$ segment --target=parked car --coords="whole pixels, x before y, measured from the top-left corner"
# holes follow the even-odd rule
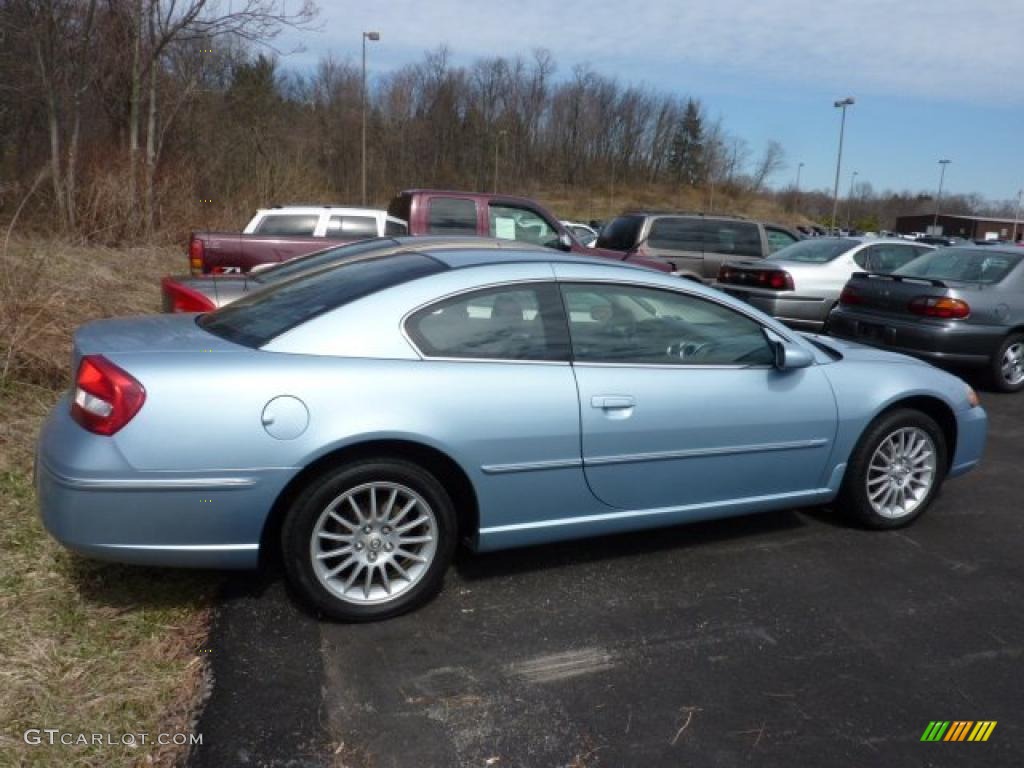
[[[458,540],[485,551],[833,501],[869,528],[889,529],[907,525],[927,508],[944,480],[975,467],[984,447],[987,419],[972,390],[957,377],[903,356],[827,339],[812,342],[742,302],[701,285],[641,268],[559,252],[463,249],[425,254],[411,250],[356,261],[282,281],[211,313],[100,320],[81,327],[73,338],[74,389],[57,404],[39,435],[36,481],[42,519],[53,537],[84,555],[146,565],[253,568],[269,550],[280,548],[288,578],[303,598],[324,614],[349,621],[383,618],[417,607],[439,589]]]
[[[945,247],[964,244],[966,242],[963,238],[955,237],[938,236],[930,235],[924,235],[916,238],[916,242],[929,245]]]
[[[391,254],[412,248],[421,253],[429,253],[433,250],[516,248],[521,250],[541,247],[492,238],[453,236],[426,235],[417,237],[374,238],[329,248],[261,269],[255,268],[246,274],[164,277],[161,282],[163,312],[206,312],[231,303],[251,292],[299,275],[329,269],[344,261]]]
[[[597,248],[634,254],[658,260],[668,265],[674,274],[696,280],[714,280],[723,261],[737,257],[764,258],[770,254],[801,239],[799,233],[780,226],[729,216],[646,211],[632,211],[614,218],[602,230],[595,244]]]
[[[321,249],[327,245],[344,243],[376,236],[407,234],[406,222],[379,210],[333,206],[280,206],[259,210],[241,233],[198,231],[191,232],[188,248],[189,266],[193,275],[246,272],[258,265],[279,262]]]
[[[593,247],[598,237],[598,233],[588,225],[579,222],[565,221],[560,222],[573,234],[580,243],[588,247]]]
[[[721,267],[715,286],[735,297],[744,300],[795,329],[819,332],[825,328],[830,311],[836,306],[840,293],[853,273],[858,271],[891,272],[933,248],[900,240],[837,238],[822,238],[801,241],[780,250],[765,259],[727,262]]]
[[[841,294],[839,306],[830,314],[829,333],[835,336],[920,357],[936,364],[959,365],[985,369],[994,388],[1011,393],[1024,388],[1024,252],[1012,246],[963,246],[938,249],[885,276],[873,273],[855,273]]]

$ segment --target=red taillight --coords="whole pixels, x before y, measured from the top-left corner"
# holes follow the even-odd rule
[[[736,275],[736,271],[726,266],[721,266],[718,275],[718,282],[727,283],[732,283]]]
[[[959,298],[919,296],[913,299],[908,305],[908,309],[911,313],[919,315],[944,319],[966,319],[970,313],[970,306]]]
[[[853,306],[866,304],[864,298],[852,288],[848,286],[842,290],[839,299],[839,304],[846,306]]]
[[[89,355],[82,358],[76,376],[76,387],[71,408],[72,418],[90,432],[107,436],[112,435],[122,428],[137,414],[144,404],[146,395],[144,387],[136,379],[101,355]]]
[[[718,282],[730,284],[747,285],[769,288],[775,290],[794,290],[795,286],[791,275],[787,272],[782,270],[747,270],[734,268],[722,265],[718,274]]]
[[[168,277],[164,277],[161,281],[164,311],[175,313],[204,312],[216,309],[215,304],[207,297],[201,293]]]
[[[193,275],[197,275],[202,274],[204,267],[205,251],[204,244],[202,240],[192,235],[189,242],[188,250],[190,269]]]
[[[768,287],[778,290],[794,290],[794,284],[791,276],[788,272],[782,271],[767,272],[766,280]]]

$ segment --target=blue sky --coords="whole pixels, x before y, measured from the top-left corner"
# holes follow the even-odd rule
[[[785,146],[789,166],[774,179],[776,186],[793,180],[798,162],[804,162],[801,187],[832,188],[840,112],[832,107],[833,100],[852,94],[858,103],[849,110],[841,189],[848,187],[852,170],[879,190],[887,188],[933,191],[938,182],[940,157],[952,160],[946,174],[946,190],[979,193],[991,199],[1014,199],[1024,181],[1024,0],[743,0],[558,0],[461,1],[457,0],[388,0],[382,3],[320,0],[322,30],[286,33],[277,42],[278,47],[304,46],[305,51],[284,57],[284,67],[303,69],[325,53],[358,61],[361,30],[378,30],[383,39],[369,48],[370,70],[380,73],[420,59],[424,51],[448,44],[457,63],[467,63],[480,56],[528,54],[533,47],[548,47],[558,63],[557,76],[568,76],[575,64],[586,63],[604,75],[702,99],[712,116],[722,116],[727,130],[746,139],[755,151],[773,137]]]

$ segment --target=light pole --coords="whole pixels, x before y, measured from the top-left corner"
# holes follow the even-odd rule
[[[508,129],[502,129],[497,134],[495,140],[494,173],[494,193],[498,194],[499,163],[499,149],[502,137],[508,134]]]
[[[374,31],[362,33],[362,76],[361,99],[361,193],[361,204],[366,207],[367,199],[367,164],[366,141],[366,41],[380,41],[380,34]]]
[[[937,230],[938,226],[938,221],[940,213],[940,206],[946,167],[951,161],[947,159],[942,159],[938,161],[941,167],[940,178],[936,200],[935,212],[933,222],[933,235],[939,234]]]
[[[846,108],[856,103],[853,97],[847,97],[847,98],[835,101],[834,108],[841,108],[842,112],[837,159],[836,174],[835,174],[833,207],[831,221],[831,230],[834,231],[836,227],[836,221],[838,209],[838,190],[840,177],[845,125]]]
[[[800,187],[801,171],[805,164],[803,161],[798,164],[795,185],[795,208],[799,210],[800,204]]]
[[[1011,242],[1016,243],[1017,240],[1018,224],[1020,217],[1022,202],[1022,198],[1024,198],[1024,189],[1018,191],[1017,205],[1014,220],[1013,232]]]
[[[849,232],[851,224],[852,214],[852,205],[854,190],[855,180],[859,173],[856,169],[852,174],[851,177],[850,187],[848,196],[847,207],[846,229]]]

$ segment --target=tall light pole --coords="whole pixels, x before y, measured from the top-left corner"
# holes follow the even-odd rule
[[[847,97],[847,98],[835,101],[834,108],[841,108],[842,112],[841,123],[834,188],[832,217],[831,218],[831,230],[835,231],[838,206],[838,190],[840,177],[845,125],[846,108],[856,103],[853,97]]]
[[[361,193],[361,204],[366,207],[367,201],[367,163],[366,140],[366,95],[367,91],[366,82],[366,41],[380,41],[380,34],[374,31],[362,33],[362,76],[361,99]]]
[[[508,129],[502,129],[496,134],[495,143],[494,170],[494,193],[498,194],[499,163],[499,149],[502,137],[508,134]]]
[[[1018,191],[1017,205],[1014,220],[1013,232],[1011,242],[1017,242],[1018,222],[1019,222],[1022,204],[1022,198],[1024,198],[1024,189]]]
[[[854,191],[855,179],[860,173],[856,170],[852,172],[850,186],[847,203],[847,207],[846,228],[848,232],[850,230],[852,215],[852,204]]]
[[[801,171],[805,164],[803,161],[798,164],[795,185],[795,206],[798,210],[800,206],[800,187]]]
[[[946,167],[951,161],[947,159],[942,159],[938,161],[941,167],[940,178],[936,200],[935,212],[933,222],[933,235],[937,235],[938,220],[940,213],[940,206]]]

